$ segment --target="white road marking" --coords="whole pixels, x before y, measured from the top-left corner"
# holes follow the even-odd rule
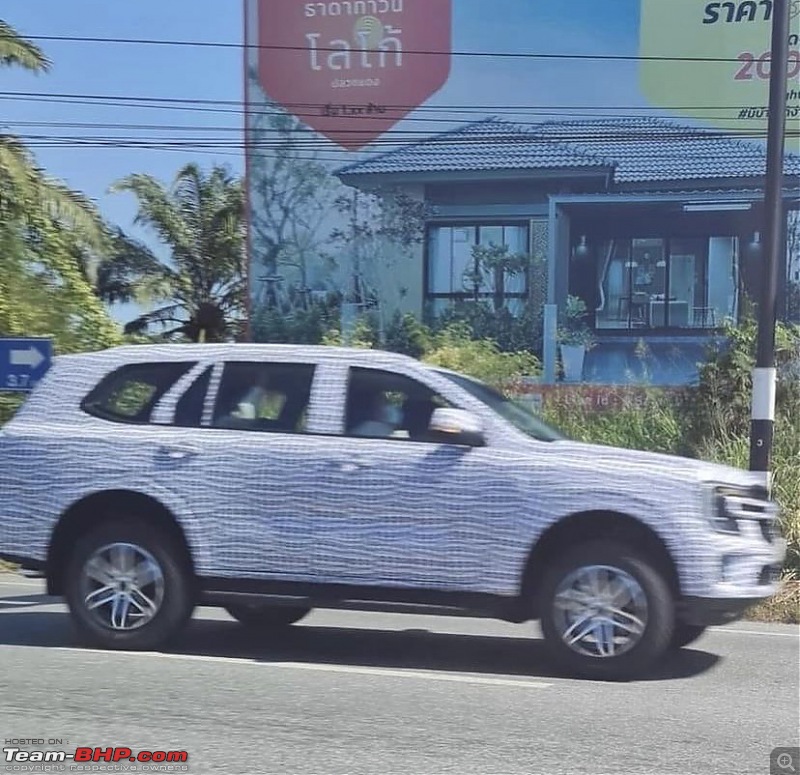
[[[550,683],[520,679],[519,680],[457,674],[451,675],[429,671],[407,670],[296,662],[264,662],[253,659],[229,657],[152,652],[142,652],[66,647],[54,647],[48,650],[78,653],[93,653],[108,656],[149,657],[190,661],[201,661],[251,665],[256,665],[260,667],[305,670],[312,671],[388,677],[407,678],[448,682],[536,689],[552,687]]]
[[[800,638],[800,626],[794,625],[799,628],[795,633],[785,632],[771,632],[759,630],[751,630],[742,628],[724,627],[712,627],[708,628],[707,632],[730,633],[745,635],[753,635],[771,637],[784,637],[797,639]]]
[[[40,588],[44,587],[43,581],[37,581],[23,577],[19,577],[19,579],[4,579],[0,576],[0,586],[20,586]]]

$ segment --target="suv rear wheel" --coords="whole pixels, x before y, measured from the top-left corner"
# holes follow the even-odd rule
[[[175,543],[165,532],[140,521],[115,519],[95,527],[79,539],[68,561],[65,580],[65,596],[75,625],[82,640],[102,648],[139,650],[157,648],[178,634],[191,616],[194,606],[190,574]]]
[[[546,572],[540,594],[541,624],[547,648],[556,662],[569,673],[592,679],[619,680],[632,679],[646,672],[667,650],[673,637],[674,621],[674,603],[668,584],[649,559],[624,544],[610,541],[594,541],[576,547],[554,561]]]

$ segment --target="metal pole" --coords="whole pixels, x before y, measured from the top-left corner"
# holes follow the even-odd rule
[[[790,0],[774,0],[773,7],[767,158],[765,189],[765,262],[762,295],[758,310],[758,332],[756,366],[753,375],[750,470],[764,473],[765,483],[770,488],[770,467],[774,428],[776,381],[775,354],[776,303],[778,287],[778,277],[784,230],[782,220],[785,216],[782,196],[788,77],[788,42],[790,30]]]

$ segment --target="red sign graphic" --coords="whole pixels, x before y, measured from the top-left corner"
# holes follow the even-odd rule
[[[258,69],[261,85],[269,98],[281,105],[310,127],[345,149],[359,150],[384,134],[441,88],[449,78],[451,57],[451,0],[348,0],[306,3],[301,0],[258,0]]]

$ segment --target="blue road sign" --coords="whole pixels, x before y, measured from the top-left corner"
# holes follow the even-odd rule
[[[0,338],[0,392],[31,392],[51,366],[52,360],[52,340],[44,338]]]

